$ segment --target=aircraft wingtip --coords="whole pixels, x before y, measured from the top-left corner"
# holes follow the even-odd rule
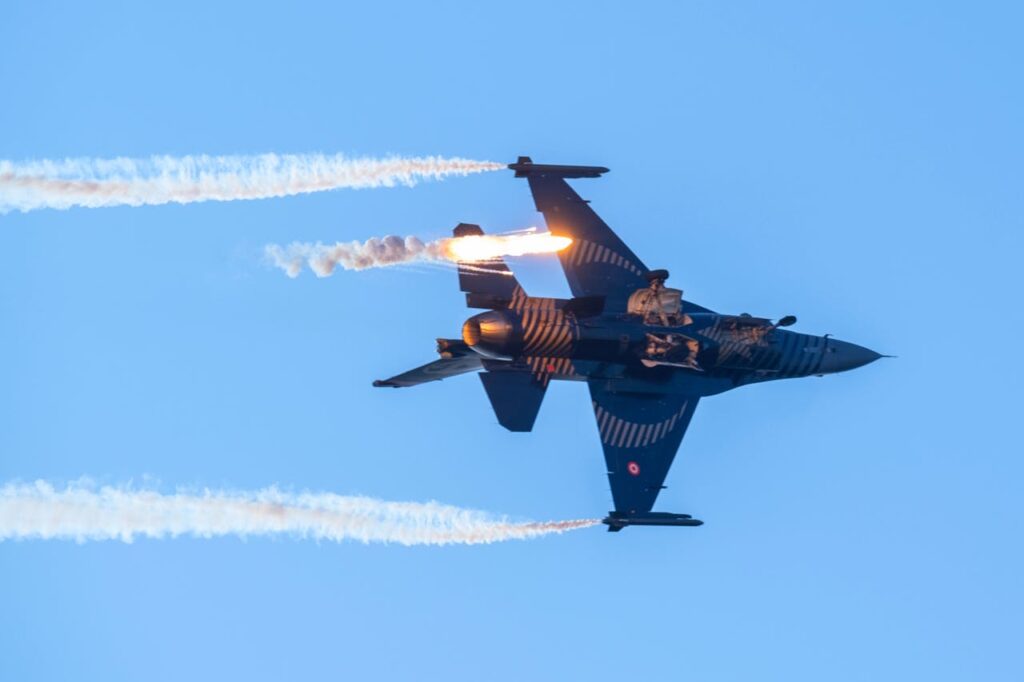
[[[531,175],[549,175],[567,178],[596,178],[610,171],[607,167],[599,166],[585,166],[554,164],[534,164],[529,156],[520,156],[515,163],[507,164],[509,169],[515,171],[515,177],[527,177]]]

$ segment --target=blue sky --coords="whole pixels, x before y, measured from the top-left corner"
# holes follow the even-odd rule
[[[704,518],[700,529],[593,530],[489,547],[409,548],[259,539],[173,540],[118,543],[9,542],[0,544],[0,671],[1,679],[701,679],[1021,679],[1021,462],[1018,436],[1022,174],[1021,10],[1013,3],[654,3],[630,11],[615,3],[271,4],[6,3],[0,13],[0,159],[279,152],[436,154],[608,165],[612,173],[575,186],[651,267],[668,267],[689,298],[721,311],[800,317],[799,331],[834,335],[899,357],[844,375],[750,387],[701,402],[658,507]],[[290,280],[259,259],[266,242],[360,239],[387,233],[441,236],[462,220],[499,231],[537,223],[526,184],[502,173],[389,190],[344,191],[269,201],[37,212],[0,217],[0,481],[78,479],[244,489],[269,485],[448,503],[535,519],[587,518],[611,508],[597,434],[583,386],[555,384],[531,435],[501,430],[473,376],[404,391],[372,389],[369,383],[433,358],[433,338],[454,335],[468,312],[449,272],[383,270]],[[518,263],[532,294],[566,293],[555,263]]]

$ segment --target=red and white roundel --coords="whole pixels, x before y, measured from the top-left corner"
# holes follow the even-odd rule
[[[629,461],[627,465],[627,470],[631,476],[638,476],[640,473],[640,467],[637,462],[633,461]]]

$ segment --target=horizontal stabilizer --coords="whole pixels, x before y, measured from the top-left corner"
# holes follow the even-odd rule
[[[546,391],[546,384],[539,383],[532,373],[524,371],[486,371],[479,375],[500,424],[510,431],[517,432],[528,432],[532,430],[535,421]]]
[[[442,354],[442,358],[417,368],[387,379],[373,381],[373,387],[407,387],[433,381],[437,381],[461,374],[482,369],[482,364],[479,356],[474,353],[463,353],[460,348],[454,347],[447,350],[440,350],[443,339],[439,339],[439,350]]]
[[[520,156],[516,163],[509,164],[508,168],[515,171],[515,177],[539,176],[546,175],[567,178],[596,178],[609,171],[607,167],[592,166],[556,165],[534,164],[530,157]]]
[[[612,512],[601,522],[609,526],[609,532],[617,532],[629,525],[644,526],[684,526],[691,527],[703,525],[703,521],[693,518],[689,515],[660,512],[649,512],[637,515],[630,515],[618,512]]]

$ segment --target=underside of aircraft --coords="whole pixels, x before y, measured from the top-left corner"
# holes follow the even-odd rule
[[[459,282],[469,308],[485,309],[465,322],[460,339],[437,339],[438,360],[374,384],[378,386],[406,387],[477,371],[500,424],[511,431],[531,431],[550,380],[587,382],[604,455],[615,508],[603,521],[612,532],[631,525],[699,526],[702,522],[687,515],[651,511],[700,399],[751,383],[840,372],[865,365],[883,356],[866,348],[829,337],[804,334],[784,329],[797,321],[792,315],[775,320],[747,315],[720,314],[683,298],[681,290],[665,287],[668,271],[648,268],[571,187],[566,179],[599,177],[609,169],[601,167],[533,164],[527,156],[508,167],[528,182],[538,211],[542,213],[550,233],[573,240],[558,256],[574,298],[566,299],[530,297],[502,259],[459,264]],[[460,224],[453,230],[456,238],[484,234],[478,225]]]

